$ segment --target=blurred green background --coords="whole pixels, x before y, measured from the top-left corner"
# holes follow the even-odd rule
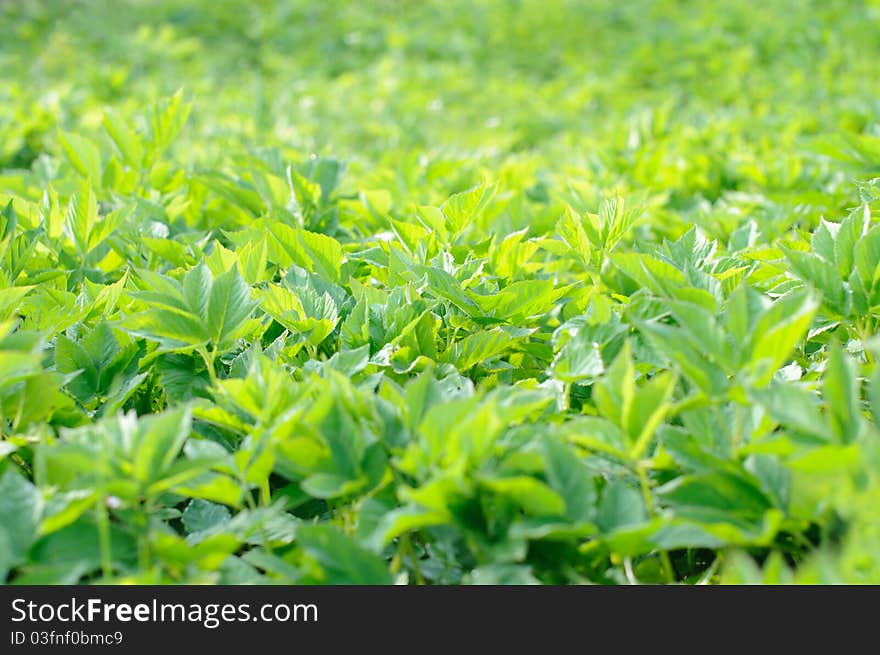
[[[255,148],[279,147],[290,160],[328,154],[351,164],[345,183],[352,188],[383,188],[392,192],[396,203],[433,203],[489,174],[528,182],[539,196],[548,192],[581,206],[594,206],[600,191],[617,187],[663,194],[662,203],[713,231],[724,231],[701,204],[737,192],[757,193],[746,202],[775,220],[792,208],[812,222],[823,212],[835,212],[852,203],[854,191],[838,160],[864,169],[866,164],[841,141],[851,135],[880,135],[880,2],[848,0],[749,2],[562,0],[303,2],[207,0],[22,0],[0,3],[5,36],[0,43],[0,168],[28,168],[42,152],[56,152],[55,127],[97,133],[106,106],[132,113],[182,87],[195,104],[188,128],[176,143],[176,156],[186,163],[214,167]]]

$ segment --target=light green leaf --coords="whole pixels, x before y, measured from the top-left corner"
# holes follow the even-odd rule
[[[126,119],[117,112],[109,109],[104,112],[103,124],[108,133],[122,156],[125,162],[135,170],[139,170],[142,164],[144,156],[144,146],[142,138],[131,128]]]
[[[61,145],[64,156],[80,175],[84,177],[93,185],[100,185],[102,169],[100,155],[96,146],[89,140],[76,134],[71,133],[59,132],[58,139]]]
[[[823,396],[828,404],[830,423],[838,439],[845,444],[851,443],[857,439],[860,433],[863,421],[860,410],[859,385],[855,366],[838,343],[832,345],[823,381]]]
[[[457,342],[443,354],[443,361],[452,363],[461,371],[466,371],[475,365],[506,351],[513,339],[508,333],[498,329],[487,331],[481,331],[468,336]]]
[[[211,288],[207,312],[206,321],[207,328],[217,349],[224,350],[238,337],[240,330],[256,306],[256,302],[251,300],[250,288],[239,273],[236,266],[225,273],[217,277]]]
[[[499,495],[507,497],[517,504],[528,514],[536,516],[560,516],[566,512],[566,504],[562,497],[545,484],[530,476],[512,476],[510,477],[482,477],[480,481],[482,485]]]

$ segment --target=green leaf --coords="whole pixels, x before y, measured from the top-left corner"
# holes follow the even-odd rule
[[[189,270],[183,280],[182,289],[184,298],[189,309],[193,315],[207,319],[210,299],[212,294],[213,277],[211,272],[204,262]]]
[[[781,247],[790,263],[793,272],[804,281],[811,284],[822,293],[827,306],[837,313],[843,315],[847,314],[846,297],[846,290],[836,267],[829,263],[810,253]]]
[[[269,242],[269,258],[285,268],[295,264],[315,273],[324,278],[334,282],[339,280],[342,262],[344,257],[341,245],[333,238],[325,235],[291,227],[282,223],[273,223],[268,226]]]
[[[624,428],[629,418],[635,393],[635,372],[630,341],[625,341],[623,347],[605,374],[602,380],[595,384],[593,390],[593,395],[596,406],[600,413],[611,421]]]
[[[540,583],[528,566],[511,564],[491,564],[473,569],[470,574],[470,583],[474,585],[534,585]]]
[[[695,303],[672,300],[669,304],[676,321],[691,339],[693,344],[707,360],[717,362],[727,368],[732,367],[734,359],[730,342],[722,327],[716,319],[717,314],[709,311]]]
[[[553,437],[546,437],[543,441],[543,450],[548,483],[565,501],[565,517],[573,521],[589,522],[595,518],[597,496],[594,482],[588,468],[572,449]]]
[[[210,336],[206,332],[204,323],[199,317],[192,314],[153,309],[126,318],[121,322],[121,326],[130,333],[137,336],[141,336],[157,341],[165,348],[170,350],[191,348],[202,346],[210,340]]]
[[[7,468],[0,479],[0,545],[5,546],[1,552],[6,556],[0,556],[0,580],[5,579],[8,570],[23,559],[37,535],[39,516],[42,504],[39,493],[35,486],[11,468]]]
[[[823,440],[829,437],[828,424],[825,418],[820,414],[816,396],[795,383],[786,383],[778,381],[772,381],[768,386],[753,393],[753,401],[765,407],[772,418],[784,426],[807,435],[811,435]]]
[[[808,330],[819,305],[818,301],[812,294],[793,292],[777,300],[772,306],[758,321],[751,338],[751,358],[749,366],[755,385],[760,387],[765,386],[776,372],[789,357],[792,351]]]
[[[225,273],[217,277],[211,288],[206,317],[206,325],[217,350],[226,350],[238,336],[243,325],[256,306],[256,302],[252,301],[250,295],[250,287],[239,274],[237,267],[233,267]]]
[[[545,314],[561,296],[567,292],[568,288],[557,288],[550,280],[521,280],[506,286],[497,293],[490,296],[484,296],[476,294],[469,294],[471,298],[477,302],[483,313],[508,321],[515,324],[519,324],[533,317]]]
[[[601,530],[606,533],[630,526],[642,524],[648,520],[648,513],[641,495],[638,490],[628,485],[625,481],[618,479],[611,483],[605,490],[599,503],[596,521]]]
[[[84,177],[93,185],[100,185],[102,170],[100,155],[96,146],[89,140],[81,136],[71,133],[59,132],[58,139],[65,157],[78,173]]]
[[[630,436],[631,445],[629,454],[632,460],[637,460],[643,456],[655,431],[663,420],[671,405],[671,397],[676,384],[676,377],[669,372],[663,372],[656,375],[648,382],[636,391],[630,409],[623,426]]]
[[[431,511],[415,506],[407,505],[388,512],[381,518],[370,540],[374,550],[384,547],[394,539],[406,533],[437,525],[442,525],[451,521],[451,515],[445,511]]]
[[[560,349],[554,358],[551,366],[551,370],[554,377],[564,382],[576,382],[593,379],[602,374],[605,369],[599,345],[588,331],[582,329],[575,333]]]
[[[356,491],[363,487],[366,481],[362,480],[352,480],[342,475],[331,473],[316,473],[303,480],[301,486],[304,491],[314,498],[329,499],[340,497]]]
[[[477,304],[462,288],[453,276],[444,270],[431,267],[427,267],[424,271],[431,293],[452,303],[467,314],[473,316],[478,316],[482,314]]]
[[[567,207],[556,224],[556,232],[565,243],[580,259],[583,264],[588,264],[590,260],[592,248],[591,244],[583,225],[582,220],[571,207]]]
[[[703,474],[680,477],[657,490],[657,494],[667,503],[676,509],[679,516],[708,523],[719,522],[748,523],[762,520],[764,513],[772,507],[772,503],[756,483],[742,475],[737,475],[726,472],[712,472]]]
[[[184,407],[156,415],[148,416],[141,420],[136,429],[136,434],[132,447],[132,477],[147,486],[158,481],[168,473],[190,433],[191,425],[191,411]]]
[[[854,270],[856,245],[870,226],[870,207],[866,204],[851,213],[841,224],[834,241],[834,258],[837,263],[838,271],[842,279],[847,279]]]
[[[369,320],[369,302],[364,295],[355,305],[349,314],[343,322],[340,329],[340,347],[348,349],[355,349],[370,343]]]
[[[839,441],[845,444],[851,443],[857,439],[861,431],[862,421],[857,373],[851,359],[845,354],[841,346],[835,342],[832,345],[823,379],[823,395],[828,405],[831,426]]]
[[[865,289],[869,291],[874,289],[877,282],[880,265],[880,226],[874,226],[860,238],[856,245],[854,260],[855,260],[855,270]]]
[[[448,229],[454,236],[459,234],[473,222],[474,222],[491,198],[491,188],[484,183],[470,189],[450,196],[440,208],[446,220]]]
[[[70,492],[58,493],[51,496],[44,509],[39,532],[44,535],[60,530],[75,522],[84,514],[95,506],[96,502],[100,502],[101,495],[98,491],[79,490]]]
[[[565,514],[566,504],[562,497],[545,484],[530,476],[512,476],[510,477],[484,477],[480,479],[481,484],[495,493],[510,499],[521,507],[528,514],[536,516],[559,516]]]
[[[144,155],[144,144],[140,136],[133,130],[124,117],[117,112],[107,109],[104,113],[103,124],[108,133],[122,156],[124,161],[135,170],[139,170],[142,166]]]
[[[442,356],[443,361],[452,363],[461,371],[466,371],[476,365],[506,351],[513,340],[510,334],[500,329],[494,329],[489,331],[483,331],[472,334],[457,342],[447,351]]]
[[[188,504],[182,515],[181,519],[188,533],[191,534],[223,526],[229,522],[232,515],[226,506],[199,499],[193,499]]]
[[[658,351],[662,353],[672,361],[684,375],[700,389],[711,397],[717,397],[724,393],[729,385],[727,377],[723,369],[714,364],[701,352],[692,345],[693,340],[683,330],[659,323],[650,322],[638,323],[640,332],[645,335]]]
[[[78,192],[72,195],[69,204],[64,225],[65,232],[74,245],[78,254],[83,256],[89,252],[91,236],[94,230],[98,214],[96,197],[90,185],[86,185]]]
[[[347,584],[360,585],[383,585],[391,583],[391,578],[384,562],[330,525],[302,525],[297,532],[296,541],[302,549],[320,565],[322,570],[321,583],[333,585]]]
[[[318,275],[335,282],[339,280],[341,267],[344,258],[342,248],[338,241],[326,235],[304,230],[299,230],[298,237],[303,250],[310,261],[312,270]]]
[[[155,163],[182,128],[188,118],[191,108],[191,104],[183,101],[183,90],[179,89],[174,95],[160,100],[153,105],[149,114],[148,128],[149,132],[149,163]]]

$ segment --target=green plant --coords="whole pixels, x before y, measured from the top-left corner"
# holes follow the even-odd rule
[[[14,36],[0,43],[0,536],[0,579],[8,583],[553,583],[880,582],[880,340],[879,109],[864,89],[880,72],[877,2],[534,2],[530,1],[323,3],[160,1],[113,10],[108,2],[19,2],[0,5],[0,19]]]

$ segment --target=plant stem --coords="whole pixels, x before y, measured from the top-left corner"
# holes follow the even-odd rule
[[[650,517],[654,518],[656,514],[652,495],[651,495],[649,479],[648,479],[646,466],[639,462],[636,467],[640,483],[641,490],[646,507]],[[672,583],[676,582],[675,572],[668,554],[667,550],[658,550],[660,560],[667,582]]]
[[[425,585],[425,580],[418,564],[418,558],[411,541],[410,534],[406,533],[400,538],[400,548],[399,550],[402,562],[405,556],[408,554],[412,562],[413,572],[418,585]]]
[[[106,503],[106,497],[100,496],[96,504],[97,524],[98,533],[102,575],[105,581],[111,577],[113,572],[112,559],[112,544],[109,518]]]
[[[206,366],[212,388],[217,388],[219,381],[215,369],[215,352],[210,353],[205,349],[201,347],[198,351],[202,358]]]

